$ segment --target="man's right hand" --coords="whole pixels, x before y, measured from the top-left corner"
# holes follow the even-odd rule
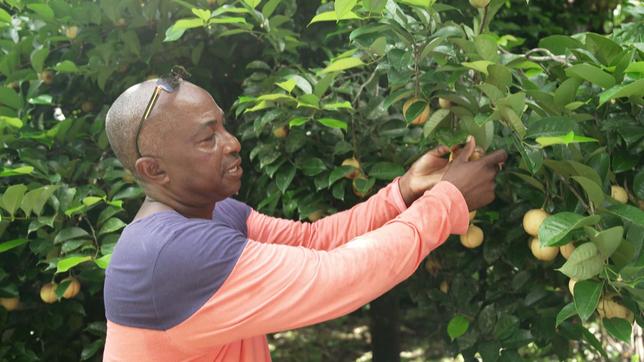
[[[468,161],[468,160],[476,148],[474,137],[470,137],[462,150],[454,160],[449,165],[441,180],[448,181],[460,190],[468,206],[469,210],[475,210],[487,205],[493,201],[495,197],[495,178],[500,169],[500,165],[507,159],[507,153],[503,150],[498,150],[475,161]]]

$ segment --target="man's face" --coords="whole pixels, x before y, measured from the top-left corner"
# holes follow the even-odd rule
[[[183,82],[176,93],[169,94],[163,93],[161,97],[165,96],[169,99],[159,111],[167,113],[168,124],[162,127],[159,150],[159,164],[167,173],[170,182],[165,186],[182,202],[194,205],[206,204],[222,200],[237,193],[241,185],[241,177],[243,172],[239,155],[240,147],[238,140],[224,129],[224,116],[222,111],[210,95],[204,90],[188,82]]]

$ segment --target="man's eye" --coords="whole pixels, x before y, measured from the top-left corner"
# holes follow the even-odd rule
[[[206,138],[201,141],[203,142],[209,142],[214,140],[215,138],[215,133],[214,133],[210,135]]]

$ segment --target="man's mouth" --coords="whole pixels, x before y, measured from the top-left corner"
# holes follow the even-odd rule
[[[238,161],[234,162],[233,166],[231,167],[226,170],[226,174],[234,175],[238,175],[242,173],[241,160],[236,160]]]

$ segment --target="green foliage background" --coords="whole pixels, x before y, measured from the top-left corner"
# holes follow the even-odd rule
[[[119,233],[134,214],[143,194],[131,175],[124,171],[109,149],[103,126],[108,105],[129,85],[166,72],[173,64],[183,64],[192,74],[191,80],[209,90],[227,112],[230,124],[244,144],[246,179],[239,197],[264,213],[297,219],[348,208],[393,179],[427,149],[439,143],[454,145],[472,133],[486,149],[506,148],[512,155],[499,179],[498,201],[478,214],[475,223],[485,231],[486,241],[480,249],[466,250],[453,238],[429,257],[437,267],[430,272],[422,268],[395,293],[403,308],[412,310],[445,341],[445,355],[481,356],[485,361],[568,357],[590,346],[597,355],[606,354],[607,340],[599,341],[587,328],[593,320],[617,340],[630,336],[630,322],[600,319],[595,312],[600,295],[615,294],[642,325],[642,244],[644,234],[642,150],[644,146],[644,23],[641,3],[565,3],[553,1],[492,1],[486,9],[475,9],[466,2],[362,0],[319,4],[284,0],[252,1],[4,1],[0,1],[0,138],[2,144],[0,180],[0,298],[21,297],[20,309],[11,313],[0,307],[0,358],[26,360],[98,360],[104,340],[105,325],[101,294],[104,271]],[[568,261],[537,262],[530,254],[521,220],[525,210],[542,207],[554,215],[539,232],[542,245],[560,245],[573,241],[582,251]],[[59,282],[70,274],[82,281],[81,295],[49,305],[41,302],[38,291],[44,282]],[[352,169],[340,163],[351,156],[361,161],[363,177],[352,181],[344,177]],[[630,203],[621,205],[609,197],[611,184],[626,186]],[[409,124],[427,103],[434,111],[423,127]],[[568,277],[588,280],[578,283],[574,301],[567,289]],[[413,95],[422,98],[403,116],[402,103]],[[272,131],[287,125],[288,137],[276,138]],[[438,97],[451,100],[452,108],[439,110]],[[438,284],[448,281],[449,293],[440,293]]]

